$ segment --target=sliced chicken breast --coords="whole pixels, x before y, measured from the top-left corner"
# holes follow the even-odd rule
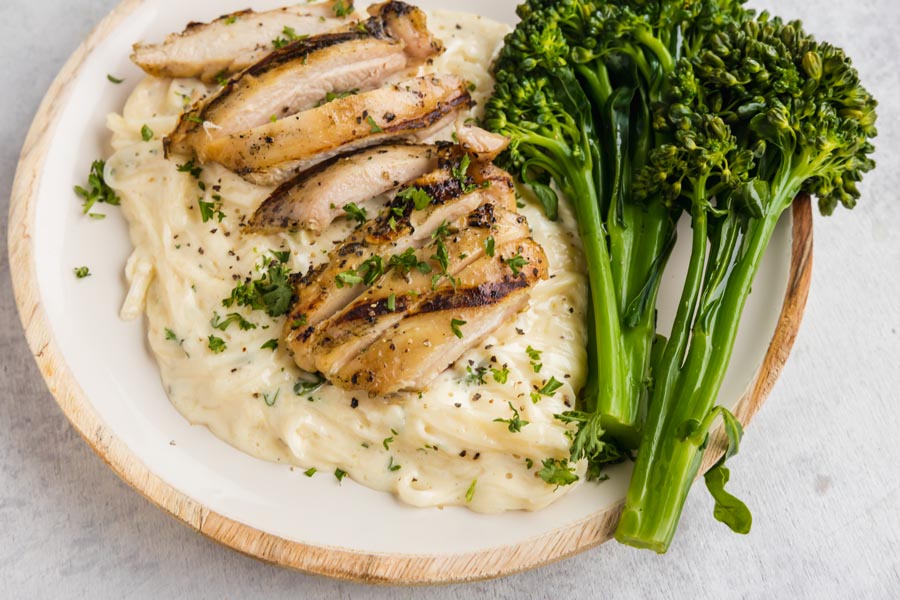
[[[298,281],[295,287],[295,301],[288,316],[285,327],[286,346],[294,353],[298,366],[309,371],[315,371],[315,362],[310,360],[304,346],[317,331],[320,324],[350,303],[381,276],[381,271],[389,268],[392,256],[400,256],[410,248],[415,250],[429,243],[432,235],[443,222],[454,222],[483,204],[490,203],[499,209],[515,210],[515,195],[511,189],[501,184],[479,187],[465,195],[457,183],[455,188],[434,173],[416,180],[423,185],[421,189],[431,189],[433,202],[421,210],[416,210],[412,201],[399,197],[391,202],[382,214],[367,223],[329,253],[327,262],[313,269]],[[438,185],[426,188],[426,181]]]
[[[159,77],[185,78],[196,77],[208,82],[232,75],[256,63],[273,50],[273,41],[277,39],[288,41],[285,37],[285,30],[298,37],[317,35],[346,26],[353,11],[347,12],[347,1],[304,3],[259,13],[248,9],[222,16],[209,23],[190,23],[183,32],[170,34],[163,42],[156,44],[135,43],[131,60],[149,74]]]
[[[374,17],[381,17],[380,21],[395,38],[403,40],[406,44],[411,55],[422,60],[441,53],[443,49],[442,43],[431,36],[427,28],[427,19],[425,13],[416,7],[404,2],[389,0],[389,1],[370,6],[367,11]]]
[[[509,146],[510,140],[506,137],[486,130],[474,125],[463,122],[457,122],[456,131],[457,139],[461,148],[477,160],[492,161]]]
[[[456,222],[442,228],[436,240],[413,255],[415,259],[408,262],[405,268],[396,266],[377,281],[363,294],[321,326],[302,346],[319,372],[330,378],[386,331],[433,297],[444,280],[451,282],[464,269],[486,255],[492,255],[505,244],[528,238],[530,234],[527,222],[524,216],[501,209],[496,210],[492,204],[484,204]],[[411,264],[426,265],[429,270],[414,268]],[[296,353],[301,352],[299,343],[294,349]]]
[[[507,138],[470,126],[460,126],[460,147],[455,149],[448,144],[432,145],[388,144],[339,156],[302,173],[279,186],[260,206],[246,225],[248,231],[266,232],[281,230],[307,229],[320,232],[345,212],[344,207],[351,203],[358,204],[396,189],[402,185],[435,169],[439,163],[447,165],[464,149],[479,161],[490,161],[506,148]]]
[[[423,391],[444,370],[503,323],[526,307],[533,285],[547,276],[547,259],[541,247],[530,238],[498,247],[494,257],[484,257],[462,271],[456,286],[445,280],[436,293],[388,330],[365,350],[350,361],[331,378],[332,383],[341,387],[382,395],[402,391]]]
[[[326,104],[248,131],[211,140],[195,148],[201,161],[219,162],[231,170],[243,176],[262,173],[290,162],[296,162],[295,171],[306,169],[341,153],[390,141],[413,140],[428,134],[462,109],[471,105],[471,98],[462,79],[454,76],[428,76],[412,79],[398,84],[335,100]]]
[[[337,157],[282,184],[258,208],[247,224],[247,230],[264,232],[300,228],[321,232],[337,218],[345,213],[344,207],[351,203],[357,204],[390,191],[438,167],[438,147],[433,145],[389,144]]]
[[[329,94],[349,93],[376,88],[389,76],[405,69],[420,59],[407,52],[418,53],[402,36],[407,36],[413,46],[421,43],[421,37],[433,38],[427,30],[410,32],[411,26],[401,27],[403,20],[420,22],[424,25],[424,15],[413,7],[401,18],[389,7],[383,7],[384,15],[378,13],[367,21],[347,31],[324,34],[296,41],[276,50],[248,68],[210,96],[199,101],[181,117],[176,127],[165,140],[166,153],[187,154],[193,151],[203,158],[206,145],[215,139],[270,123],[273,117],[277,119],[312,107],[327,100]],[[441,47],[439,42],[434,41],[435,53]]]

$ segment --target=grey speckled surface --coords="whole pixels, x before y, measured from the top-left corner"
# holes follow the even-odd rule
[[[816,221],[816,262],[812,295],[795,351],[773,396],[753,424],[733,468],[733,486],[755,511],[754,531],[747,537],[734,536],[710,517],[711,504],[702,488],[691,494],[674,548],[662,558],[609,544],[561,563],[497,581],[422,590],[368,587],[326,580],[270,567],[220,547],[176,522],[131,491],[86,447],[57,408],[32,361],[16,316],[5,255],[0,270],[0,479],[0,598],[244,597],[341,598],[555,598],[645,598],[649,597],[788,598],[896,598],[900,592],[900,392],[900,69],[900,3],[895,0],[767,0],[785,16],[802,16],[812,31],[850,50],[870,88],[882,102],[877,172],[866,181],[864,198],[858,211]],[[0,189],[6,199],[11,188],[18,152],[40,99],[68,55],[117,0],[4,0],[0,5],[0,70],[5,76],[0,102]],[[6,206],[1,234],[6,237]]]

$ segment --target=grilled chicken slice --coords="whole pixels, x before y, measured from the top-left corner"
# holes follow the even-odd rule
[[[453,222],[485,203],[493,204],[496,209],[515,210],[515,197],[510,176],[495,167],[478,169],[481,177],[485,171],[494,178],[490,186],[477,188],[469,193],[464,193],[458,180],[446,169],[428,175],[416,181],[418,187],[428,192],[434,201],[422,210],[415,210],[412,202],[399,197],[392,201],[382,214],[366,223],[330,253],[327,262],[311,270],[295,283],[295,301],[285,324],[285,337],[287,346],[295,355],[295,360],[302,369],[313,371],[315,366],[305,351],[305,344],[316,332],[320,324],[350,303],[380,276],[378,269],[388,267],[392,256],[402,255],[409,248],[417,249],[427,244],[433,234],[443,222]],[[359,275],[364,281],[357,281],[343,274]]]
[[[388,144],[340,156],[302,173],[278,187],[261,205],[246,225],[247,230],[262,232],[303,228],[319,232],[324,230],[332,221],[345,213],[344,207],[351,203],[357,204],[386,193],[436,168],[442,154],[447,161],[452,158],[454,151],[448,146],[401,144]],[[473,126],[458,125],[460,145],[478,160],[491,161],[507,147],[508,139]]]
[[[199,101],[181,117],[175,129],[165,140],[166,153],[188,154],[193,150],[203,159],[206,145],[215,139],[270,123],[273,116],[277,119],[312,107],[326,100],[329,94],[371,89],[378,86],[390,75],[400,72],[418,60],[423,37],[431,40],[432,54],[441,50],[440,43],[433,40],[427,29],[418,30],[411,25],[412,21],[424,27],[424,15],[413,6],[401,17],[391,4],[407,5],[398,2],[374,7],[378,12],[358,28],[301,39],[271,53],[245,70],[212,95]]]
[[[183,32],[170,34],[161,44],[134,44],[131,60],[149,74],[159,77],[185,78],[196,77],[208,82],[236,73],[256,63],[273,50],[273,40],[284,39],[286,29],[296,36],[318,35],[348,25],[347,18],[338,18],[338,13],[345,14],[346,2],[339,1],[310,4],[304,3],[259,13],[249,9],[222,16],[209,23],[190,23]]]
[[[456,128],[457,138],[462,149],[478,160],[490,161],[506,150],[510,142],[509,138],[466,123],[458,122]]]
[[[390,0],[383,3],[370,6],[367,11],[374,17],[380,17],[386,29],[392,32],[393,36],[404,41],[411,56],[424,60],[443,51],[442,43],[431,36],[427,28],[427,19],[425,13],[416,7],[399,1]]]
[[[530,235],[526,217],[503,209],[495,209],[492,204],[484,204],[456,222],[442,228],[436,241],[415,253],[410,253],[403,266],[397,265],[377,281],[363,294],[317,329],[316,333],[301,345],[318,372],[330,378],[387,330],[402,320],[406,314],[414,313],[433,296],[435,288],[445,279],[449,281],[470,265],[484,256],[495,254],[496,248],[508,243],[526,239]],[[301,343],[293,349],[299,354]],[[425,265],[421,270],[417,265]]]
[[[331,382],[346,389],[363,390],[373,394],[388,394],[400,391],[422,391],[445,369],[504,322],[526,307],[534,284],[547,276],[547,259],[541,247],[530,238],[506,244],[496,248],[495,257],[484,257],[462,271],[455,286],[448,281],[442,282],[435,293],[332,376]]]
[[[435,145],[389,144],[337,157],[301,174],[278,187],[255,212],[247,224],[247,230],[265,232],[276,230],[304,228],[321,233],[335,219],[345,213],[344,207],[351,203],[357,204],[390,191],[407,182],[437,168],[439,149]]]
[[[471,98],[462,79],[455,76],[426,76],[367,92],[334,100],[326,104],[248,131],[215,139],[195,148],[201,161],[215,161],[256,183],[273,168],[280,177],[307,169],[339,154],[390,141],[420,139],[442,126],[462,108],[471,106]]]

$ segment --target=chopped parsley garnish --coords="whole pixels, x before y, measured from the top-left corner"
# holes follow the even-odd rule
[[[358,224],[358,226],[364,224],[368,219],[367,214],[365,209],[358,206],[352,202],[344,205],[343,209],[348,219],[355,220]]]
[[[81,279],[88,277],[91,275],[89,268],[86,266],[82,266],[73,269],[74,275],[75,273],[76,278]]]
[[[398,193],[396,197],[402,200],[410,201],[411,200],[416,210],[423,210],[434,201],[433,197],[425,190],[418,187],[413,186],[405,189]]]
[[[298,381],[294,386],[293,390],[296,395],[301,396],[310,394],[322,387],[326,380],[321,374],[314,374],[315,379],[311,381],[303,380]]]
[[[270,250],[270,253],[281,263],[287,263],[291,256],[290,250],[286,250],[280,251]]]
[[[230,79],[226,70],[223,70],[217,73],[214,78],[217,84],[221,87],[223,87],[229,83]]]
[[[124,78],[120,79],[115,77],[110,74],[107,74],[107,79],[112,83],[116,84],[120,84],[124,82],[125,80]]]
[[[503,384],[507,383],[509,374],[509,369],[504,365],[501,369],[491,368],[491,374],[496,383]]]
[[[433,240],[443,240],[450,232],[450,224],[447,220],[443,220],[437,229],[432,233],[431,238]]]
[[[409,248],[401,254],[391,256],[388,262],[388,266],[394,269],[404,276],[414,269],[424,274],[430,273],[432,269],[425,261],[419,261],[413,249]]]
[[[404,218],[405,214],[405,204],[402,206],[391,206],[388,212],[389,218],[387,223],[389,227],[392,231],[396,231],[398,224],[398,219]]]
[[[222,306],[229,309],[233,306],[246,306],[253,310],[264,310],[271,317],[279,317],[287,313],[290,308],[293,289],[288,278],[288,274],[283,264],[272,262],[259,279],[240,284],[231,291],[231,296],[222,300]]]
[[[442,279],[446,278],[450,283],[455,291],[459,284],[460,280],[445,273],[433,275],[431,283],[432,290],[436,290],[438,286]]]
[[[530,471],[533,467],[534,463],[532,459],[530,458],[526,458],[525,460],[526,468]]]
[[[464,154],[457,165],[451,167],[451,175],[459,182],[461,190],[465,194],[469,193],[476,189],[477,186],[469,182],[468,169],[471,163],[471,159],[468,154]]]
[[[430,258],[438,263],[441,268],[441,274],[447,274],[449,266],[449,254],[446,246],[442,240],[438,240],[436,244],[436,251]]]
[[[394,312],[396,309],[396,295],[392,292],[388,297],[386,302],[386,306],[389,311]]]
[[[356,269],[351,269],[338,274],[335,278],[336,284],[339,289],[347,285],[354,285],[360,283],[371,285],[384,273],[384,267],[382,257],[375,255],[366,260]]]
[[[280,387],[273,393],[263,393],[263,397],[265,402],[267,406],[273,407],[278,397],[280,392]]]
[[[196,115],[187,115],[183,117],[188,121],[203,125],[204,121],[201,117],[200,117]]]
[[[547,458],[542,461],[543,468],[537,473],[545,483],[558,487],[572,484],[580,479],[575,472],[574,467],[565,459],[559,459]]]
[[[540,362],[541,358],[542,352],[535,349],[529,345],[526,350],[526,352],[531,361],[531,365],[535,373],[539,373],[544,365]]]
[[[338,0],[334,3],[333,8],[334,12],[337,17],[342,18],[348,16],[353,10],[353,1],[349,2],[349,5],[345,4],[344,0]]]
[[[382,133],[383,129],[379,126],[371,115],[367,115],[366,120],[370,127],[370,133],[376,134],[377,133]]]
[[[340,289],[346,286],[352,286],[362,282],[363,278],[357,274],[356,270],[351,269],[335,276],[336,285]]]
[[[347,473],[343,470],[339,468],[335,468],[334,475],[336,479],[337,479],[339,483],[346,477]]]
[[[178,172],[185,172],[190,174],[194,179],[199,179],[202,173],[202,168],[196,165],[193,159],[183,164],[177,165]]]
[[[214,311],[214,316],[210,323],[213,328],[223,331],[226,331],[231,324],[237,322],[241,330],[247,331],[248,330],[256,329],[257,326],[253,323],[246,320],[239,313],[229,313],[224,319]]]
[[[215,202],[206,202],[199,198],[198,201],[202,222],[205,223],[214,218],[216,218],[219,223],[225,218],[225,214],[220,209]]]
[[[457,338],[461,339],[463,338],[463,334],[460,327],[467,324],[467,321],[456,319],[455,318],[451,320],[451,329],[453,333]]]
[[[141,135],[143,142],[147,142],[153,139],[154,135],[153,131],[148,125],[144,124],[141,129]]]
[[[539,390],[531,393],[531,398],[534,403],[540,402],[541,396],[545,396],[549,397],[552,396],[563,384],[553,377],[551,377]]]
[[[317,471],[316,467],[312,467],[304,471],[304,475],[311,478]]]
[[[477,478],[473,479],[471,483],[467,489],[465,496],[466,503],[471,503],[472,499],[473,499],[477,482]]]
[[[383,446],[385,450],[389,450],[389,445],[394,442],[394,436],[398,435],[398,433],[393,428],[390,430],[392,435],[389,437],[384,439],[383,442]]]
[[[276,115],[275,114],[271,114],[269,119],[271,123],[276,123],[278,119]]]
[[[217,354],[224,352],[227,346],[224,340],[213,335],[208,336],[208,347],[212,352]]]
[[[555,379],[555,377],[551,377],[543,387],[539,391],[540,394],[546,396],[552,396],[563,384]]]
[[[269,349],[273,351],[277,350],[279,343],[277,339],[270,339],[261,346],[260,349]]]
[[[292,42],[308,38],[308,35],[298,35],[292,27],[285,26],[282,31],[282,37],[279,37],[272,40],[272,44],[275,49],[280,49]]]
[[[511,258],[505,260],[504,262],[509,266],[513,273],[513,275],[518,275],[523,267],[529,264],[528,260],[521,256],[521,254],[517,254]]]
[[[230,16],[226,17],[224,21],[226,25],[230,25],[235,23],[238,16],[234,15],[228,15]]]
[[[88,177],[87,188],[76,185],[73,189],[76,194],[83,199],[83,214],[88,214],[95,203],[99,202],[114,205],[120,205],[120,200],[112,188],[106,184],[103,173],[105,165],[105,161],[101,159],[93,161]]]
[[[273,260],[268,263],[267,267],[260,278],[242,283],[234,288],[229,298],[223,299],[222,303],[224,307],[229,308],[235,305],[249,307],[253,310],[264,310],[270,317],[278,317],[287,313],[289,309],[293,290],[289,280],[289,274],[283,263]]]
[[[495,240],[493,236],[489,236],[484,243],[486,255],[490,257],[495,257]]]
[[[166,327],[165,332],[165,339],[168,341],[180,341],[177,335],[174,331]]]
[[[389,459],[388,470],[392,472],[396,472],[402,468],[400,464],[396,464],[395,465],[394,460],[392,455]]]
[[[336,100],[346,98],[358,94],[359,90],[357,89],[352,89],[352,90],[337,92],[327,92],[325,96],[316,106],[319,107],[332,102]]]
[[[494,419],[494,422],[506,423],[509,431],[512,433],[520,433],[523,427],[529,424],[529,421],[520,418],[520,415],[518,411],[510,401],[508,404],[513,413],[513,417],[508,419]]]
[[[484,378],[487,372],[487,367],[481,366],[474,367],[474,370],[472,366],[467,366],[466,371],[467,369],[466,383],[481,385],[485,384]]]
[[[91,212],[92,213],[88,213],[88,216],[93,219],[98,220],[102,220],[106,218],[106,214],[99,213],[95,213]]]

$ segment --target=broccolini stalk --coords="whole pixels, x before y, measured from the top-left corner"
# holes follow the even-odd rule
[[[543,200],[548,217],[555,217],[556,196],[547,184],[550,178],[573,200],[581,222],[588,202],[599,203],[590,209],[591,231],[582,230],[588,258],[592,289],[593,331],[606,330],[606,339],[594,336],[589,345],[590,365],[611,361],[609,353],[620,353],[616,367],[597,374],[599,382],[589,378],[580,409],[559,416],[579,426],[572,447],[572,461],[590,455],[582,450],[592,445],[591,438],[602,437],[624,449],[637,447],[652,379],[651,362],[656,334],[656,298],[665,264],[675,241],[674,228],[682,207],[661,196],[635,199],[631,174],[647,164],[651,150],[668,141],[672,134],[653,130],[651,107],[663,102],[678,55],[692,55],[717,24],[743,14],[742,0],[689,0],[678,2],[567,0],[529,0],[517,9],[522,21],[508,38],[494,71],[500,83],[488,108],[488,125],[513,137],[512,163]],[[552,81],[564,81],[555,92],[578,87],[573,93],[588,100],[593,123],[589,135],[599,153],[592,168],[594,196],[576,196],[581,191],[560,179],[559,155],[548,163],[527,157],[516,147],[516,140],[526,138],[508,126],[532,122],[541,130],[556,119],[533,118],[528,97],[508,102],[517,84],[527,87],[538,72]],[[609,390],[597,390],[611,369],[620,377]],[[610,266],[598,267],[601,253]]]
[[[548,216],[554,217],[556,195],[546,184],[549,175],[573,202],[577,212],[588,259],[592,296],[592,329],[596,334],[589,343],[590,365],[615,361],[615,366],[592,374],[583,393],[582,409],[561,415],[563,420],[579,424],[572,447],[571,460],[594,456],[590,451],[601,437],[623,448],[636,448],[644,414],[648,387],[651,349],[655,335],[655,303],[662,270],[674,240],[673,207],[657,202],[633,203],[631,189],[631,170],[643,164],[656,141],[651,122],[650,105],[656,101],[666,74],[673,68],[674,59],[665,42],[656,36],[647,16],[623,7],[586,0],[531,0],[518,8],[522,21],[509,38],[494,71],[500,83],[488,108],[488,126],[513,136],[514,152],[510,155],[524,180],[545,200]],[[508,123],[521,125],[526,111],[510,111],[506,97],[511,93],[502,83],[506,77],[515,85],[536,77],[535,66],[552,81],[569,96],[577,96],[591,122],[587,141],[598,153],[591,168],[590,192],[564,180],[559,156],[551,164],[523,157]],[[612,383],[605,379],[611,371],[619,378]],[[590,217],[590,230],[585,229],[584,216]],[[504,112],[504,122],[496,120],[497,112]],[[601,463],[610,458],[603,453]],[[520,104],[528,106],[527,96]]]
[[[873,167],[871,138],[875,137],[875,103],[842,51],[809,37],[798,22],[785,23],[764,13],[754,19],[720,25],[697,55],[680,61],[673,75],[672,94],[658,112],[656,124],[673,135],[673,142],[656,149],[639,176],[638,193],[663,195],[690,206],[693,234],[691,263],[673,328],[659,361],[647,422],[616,538],[623,543],[664,552],[671,542],[690,486],[696,478],[710,431],[717,418],[722,417],[730,443],[725,459],[736,453],[742,432],[738,421],[725,409],[715,405],[732,353],[743,309],[756,273],[780,217],[801,191],[818,196],[822,213],[830,214],[839,202],[851,209],[860,195],[855,184]],[[714,516],[739,533],[749,532],[751,517],[745,505],[723,489],[729,475],[722,459],[704,478],[716,501]]]
[[[592,107],[571,70],[565,66],[568,46],[556,22],[533,17],[524,19],[507,40],[495,66],[496,86],[486,110],[486,126],[510,137],[511,142],[508,159],[517,168],[521,179],[532,187],[542,202],[548,218],[557,218],[557,196],[549,184],[551,180],[573,201],[590,276],[589,376],[584,392],[587,404],[604,414],[630,417],[632,400],[626,392],[626,373],[619,317],[597,186],[601,167]],[[599,416],[588,428],[594,433],[585,437],[575,457],[599,458],[617,455],[602,439]]]

